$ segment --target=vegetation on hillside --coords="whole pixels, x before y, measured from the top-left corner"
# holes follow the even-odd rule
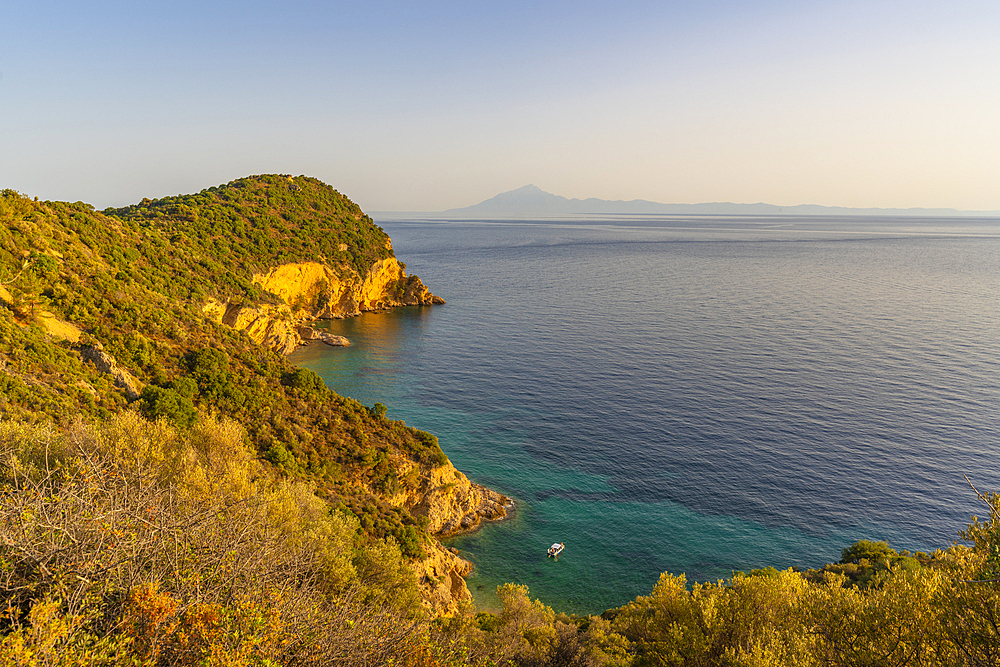
[[[423,521],[389,502],[392,495],[415,487],[418,474],[447,462],[434,436],[387,418],[385,405],[365,406],[328,390],[319,377],[201,315],[205,299],[260,302],[273,298],[252,285],[252,273],[277,263],[318,257],[356,272],[393,253],[387,239],[349,200],[314,179],[259,175],[205,191],[101,212],[83,203],[39,202],[5,189],[0,198],[0,665],[493,665],[972,666],[1000,664],[1000,495],[980,494],[989,515],[960,533],[966,543],[932,554],[897,552],[885,543],[860,541],[843,549],[840,562],[805,572],[765,568],[717,582],[692,583],[666,572],[648,595],[594,617],[560,615],[514,583],[499,587],[500,611],[477,613],[467,606],[450,618],[434,618],[421,606],[408,562],[422,555],[429,539]],[[100,348],[135,379],[134,394],[83,354]]]
[[[138,204],[104,212],[145,229],[151,229],[169,240],[174,248],[182,248],[192,256],[215,264],[214,268],[225,272],[239,266],[259,270],[279,264],[308,260],[350,265],[363,277],[373,262],[393,256],[389,238],[359,207],[334,189],[314,178],[270,175],[238,179],[222,186],[209,188],[197,194],[144,200]]]
[[[280,665],[463,664],[504,650],[483,633],[444,633],[422,612],[410,570],[395,540],[368,540],[352,513],[329,508],[306,483],[272,475],[249,448],[241,426],[227,419],[202,418],[189,429],[178,430],[163,421],[150,422],[127,410],[94,428],[75,423],[60,433],[48,426],[0,423],[0,521],[0,665]]]
[[[415,483],[415,474],[398,469],[403,458],[431,468],[447,461],[433,436],[376,415],[363,405],[330,392],[313,372],[292,367],[284,358],[254,344],[247,336],[207,320],[200,312],[206,298],[261,301],[270,298],[251,283],[253,270],[286,261],[316,257],[316,253],[358,267],[393,254],[386,235],[345,197],[317,180],[303,177],[261,176],[246,178],[195,195],[167,198],[102,213],[83,203],[36,202],[7,189],[0,194],[0,282],[9,293],[8,308],[0,308],[0,416],[28,422],[51,421],[64,426],[80,415],[99,421],[133,406],[149,419],[163,418],[181,428],[193,424],[198,412],[224,415],[243,424],[259,454],[290,475],[314,481],[322,496],[355,512],[367,533],[379,539],[392,534],[410,557],[420,556],[426,534],[419,518],[387,503],[386,497]],[[132,403],[110,376],[81,358],[79,346],[98,344],[143,385],[140,400]],[[84,330],[80,343],[52,338],[38,322],[45,311]]]
[[[125,411],[94,427],[77,422],[60,431],[48,425],[0,423],[0,665],[522,665],[683,665],[687,666],[856,665],[995,665],[1000,657],[998,564],[1000,495],[982,496],[991,513],[986,521],[975,520],[962,535],[973,545],[916,557],[900,554],[880,543],[859,542],[845,550],[845,562],[815,572],[759,570],[724,581],[688,585],[683,576],[663,575],[650,594],[600,616],[578,617],[559,614],[530,596],[527,587],[510,584],[498,588],[501,611],[475,613],[467,606],[450,618],[432,619],[419,606],[412,576],[394,539],[371,541],[351,513],[329,507],[308,484],[276,475],[258,461],[240,426],[229,419],[202,416],[189,428],[181,429]],[[836,568],[854,565],[855,579]]]

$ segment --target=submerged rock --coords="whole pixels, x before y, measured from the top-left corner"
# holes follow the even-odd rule
[[[350,346],[350,341],[345,337],[332,334],[328,332],[319,331],[307,326],[301,326],[296,330],[302,340],[307,342],[312,341],[319,341],[331,346]]]

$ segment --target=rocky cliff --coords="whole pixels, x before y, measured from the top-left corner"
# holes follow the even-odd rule
[[[363,278],[352,267],[344,265],[333,267],[317,262],[304,262],[281,265],[265,273],[254,274],[253,282],[278,297],[295,312],[313,319],[341,318],[355,316],[363,312],[408,305],[444,304],[444,300],[431,294],[416,276],[409,276],[394,256],[373,263]]]
[[[278,298],[279,304],[220,303],[210,299],[202,310],[210,319],[246,332],[252,339],[283,354],[287,354],[303,344],[303,324],[319,319],[338,319],[358,315],[362,312],[382,310],[399,306],[443,304],[444,300],[430,293],[417,276],[408,276],[394,256],[373,263],[364,278],[351,267],[344,265],[334,267],[318,262],[303,262],[284,264],[253,276],[253,282]],[[305,340],[321,340],[333,345],[342,345],[346,342],[308,332]]]
[[[397,494],[392,500],[394,504],[404,507],[415,516],[425,517],[428,521],[428,531],[441,538],[476,529],[482,522],[505,518],[507,509],[512,503],[511,499],[495,491],[473,482],[449,462],[442,466],[428,470],[422,470],[415,488]],[[407,462],[400,462],[398,467],[404,476],[407,471]]]
[[[472,564],[457,555],[437,542],[433,542],[425,547],[428,557],[414,563],[413,568],[416,577],[418,589],[427,607],[439,614],[452,615],[458,611],[463,602],[471,601],[472,597],[464,578],[472,572]]]
[[[449,462],[436,468],[422,467],[407,458],[396,462],[401,476],[406,477],[415,467],[417,474],[415,483],[391,498],[392,503],[408,510],[412,515],[426,518],[428,531],[438,539],[476,529],[484,522],[504,519],[512,503],[511,499],[497,492],[475,483]],[[438,613],[454,614],[461,603],[472,599],[464,579],[472,570],[472,565],[434,540],[425,549],[428,553],[428,557],[413,564],[419,587],[426,604]]]

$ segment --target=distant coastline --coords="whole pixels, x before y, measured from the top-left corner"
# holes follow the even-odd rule
[[[1000,211],[973,211],[944,208],[856,208],[807,204],[784,206],[765,203],[742,203],[722,202],[687,204],[664,204],[645,200],[615,201],[594,198],[582,199],[571,199],[546,192],[532,184],[511,191],[502,193],[475,205],[436,212],[377,211],[370,214],[377,218],[396,219],[408,217],[450,219],[473,218],[524,218],[572,215],[675,215],[736,216],[883,216],[906,217],[1000,217]]]

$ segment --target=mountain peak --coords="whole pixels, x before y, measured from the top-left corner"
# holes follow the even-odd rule
[[[546,192],[535,185],[531,184],[510,191],[504,192],[473,206],[445,211],[449,214],[487,216],[527,216],[559,214],[568,200],[563,197]]]

